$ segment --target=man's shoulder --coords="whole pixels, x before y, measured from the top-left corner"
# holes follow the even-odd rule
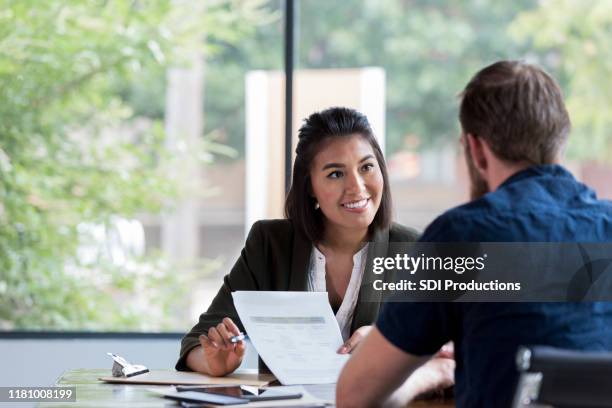
[[[428,225],[420,238],[420,241],[429,242],[458,242],[466,240],[465,236],[466,228],[472,225],[471,220],[474,214],[466,204],[446,211],[435,219],[432,223]]]
[[[579,239],[587,241],[598,241],[612,239],[612,202],[598,199],[593,195],[575,196],[577,199],[555,202],[547,197],[543,199],[527,195],[523,197],[503,190],[487,194],[479,199],[448,210],[434,220],[427,228],[421,237],[421,241],[438,242],[458,242],[463,241],[472,242],[553,241],[561,241]],[[597,234],[587,233],[594,229],[586,227],[590,226],[596,226]],[[515,198],[510,200],[509,195]]]
[[[530,212],[527,208],[517,210],[499,199],[494,193],[490,193],[478,199],[450,209],[439,216],[426,228],[420,240],[427,242],[464,242],[511,241],[515,240],[511,226],[520,222],[525,216],[524,212]]]

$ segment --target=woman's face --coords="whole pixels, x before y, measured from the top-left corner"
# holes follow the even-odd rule
[[[320,209],[325,217],[325,225],[348,229],[357,229],[361,230],[368,227],[372,222],[380,205],[384,183],[381,170],[371,145],[366,139],[358,134],[347,137],[333,138],[325,142],[321,149],[314,158],[310,170],[313,195],[320,205]]]

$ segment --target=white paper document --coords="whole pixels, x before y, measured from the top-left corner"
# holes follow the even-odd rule
[[[253,345],[262,359],[281,383],[285,385],[300,384],[324,384],[336,382],[342,367],[350,356],[337,354],[337,350],[343,343],[339,327],[328,300],[327,292],[288,292],[266,291],[238,291],[232,293],[236,309]]]

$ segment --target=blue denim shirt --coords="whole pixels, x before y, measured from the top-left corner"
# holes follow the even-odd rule
[[[557,347],[582,350],[612,350],[612,304],[601,303],[388,303],[384,305],[377,323],[378,328],[388,340],[406,352],[416,355],[431,355],[449,340],[455,341],[456,375],[455,395],[457,407],[499,407],[510,406],[518,378],[515,362],[516,351],[520,345],[549,345]],[[448,211],[436,219],[426,230],[421,238],[422,242],[612,242],[612,202],[599,200],[591,189],[579,182],[563,167],[556,165],[533,166],[512,176],[497,189],[479,199]]]

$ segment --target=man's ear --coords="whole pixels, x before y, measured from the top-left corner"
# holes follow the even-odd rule
[[[481,173],[486,171],[488,167],[488,163],[486,155],[484,151],[485,150],[484,143],[480,138],[469,133],[466,136],[466,141],[469,147],[468,152],[471,156],[472,161],[477,170],[481,172]]]

